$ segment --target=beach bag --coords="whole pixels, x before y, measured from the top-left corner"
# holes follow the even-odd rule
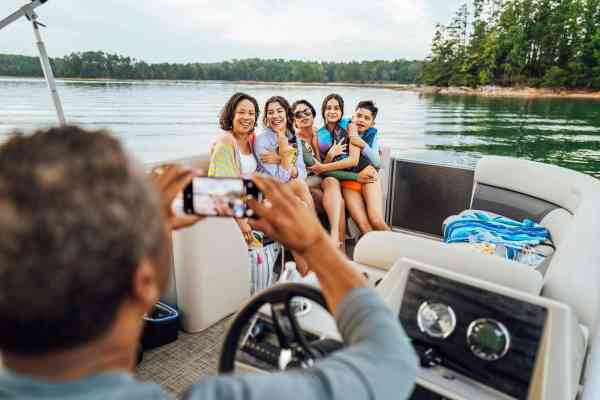
[[[281,245],[277,242],[273,242],[265,245],[249,247],[251,286],[251,293],[252,295],[273,285],[275,281],[275,273],[277,261],[281,252]]]

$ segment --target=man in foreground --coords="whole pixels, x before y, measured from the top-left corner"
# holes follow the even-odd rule
[[[142,328],[142,317],[158,300],[167,283],[169,259],[168,244],[170,230],[183,228],[199,221],[198,217],[173,215],[170,205],[173,199],[191,180],[193,172],[172,165],[154,177],[155,188],[125,154],[118,141],[103,132],[87,132],[75,127],[62,127],[10,139],[0,149],[0,338],[5,370],[0,371],[0,399],[139,399],[164,398],[159,385],[137,382],[132,375]],[[225,376],[205,380],[191,387],[185,399],[405,399],[412,390],[416,367],[415,356],[396,318],[371,289],[365,288],[361,277],[332,243],[311,210],[305,208],[287,186],[258,176],[255,181],[269,201],[268,205],[255,203],[249,204],[261,218],[251,223],[303,257],[318,277],[327,302],[335,317],[347,348],[317,363],[314,368],[272,374]]]

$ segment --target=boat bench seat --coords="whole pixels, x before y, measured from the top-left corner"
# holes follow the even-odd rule
[[[526,265],[443,243],[437,240],[400,232],[372,232],[361,238],[355,249],[354,260],[357,265],[369,270],[387,271],[399,259],[404,257],[464,274],[565,303],[574,309],[580,322],[589,327],[595,327],[600,310],[600,219],[598,211],[600,203],[600,181],[588,175],[556,166],[507,157],[486,156],[479,161],[475,171],[472,197],[470,208],[492,212],[518,220],[529,218],[546,227],[550,232],[555,249],[544,274]]]
[[[413,259],[418,261],[503,285],[532,294],[538,295],[541,291],[543,284],[543,277],[541,273],[516,262],[475,252],[469,249],[447,244],[431,239],[405,233],[373,231],[367,234],[358,242],[354,254],[354,263],[365,267],[364,271],[370,276],[377,269],[385,271],[390,270],[399,258]],[[382,274],[381,271],[377,276],[377,280]]]

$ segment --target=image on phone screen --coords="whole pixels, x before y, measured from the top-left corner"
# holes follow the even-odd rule
[[[244,179],[234,178],[198,177],[194,177],[191,184],[186,187],[183,194],[184,200],[184,209],[186,213],[190,213],[208,216],[219,216],[241,218],[247,216],[247,209],[245,201],[246,193]]]

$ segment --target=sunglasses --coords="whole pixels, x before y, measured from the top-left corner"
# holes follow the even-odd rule
[[[304,109],[306,110],[301,110],[297,111],[293,114],[295,118],[299,118],[308,117],[312,116],[312,111],[311,113],[310,109]]]

